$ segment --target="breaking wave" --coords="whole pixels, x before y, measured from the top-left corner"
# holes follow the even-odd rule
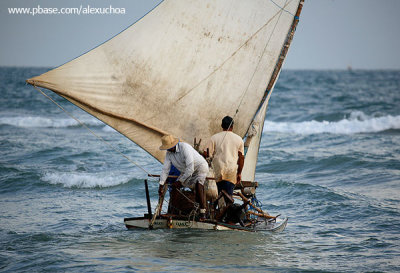
[[[373,133],[393,129],[400,129],[400,116],[392,116],[390,115],[378,117],[369,116],[360,111],[354,111],[348,117],[338,121],[315,121],[317,120],[298,122],[279,122],[265,121],[264,130],[266,132],[276,132],[302,134],[304,135],[325,133],[340,134]],[[23,116],[19,117],[0,117],[0,125],[8,125],[25,128],[63,128],[81,126],[78,122],[71,118],[52,118],[29,116]],[[103,126],[103,130],[107,132],[115,131],[113,129],[102,122],[94,118],[89,119],[83,119],[82,122],[89,126]]]
[[[70,127],[79,126],[78,122],[71,118],[59,119],[61,118],[50,118],[42,117],[28,116],[23,117],[4,117],[0,118],[0,125],[9,125],[18,127],[29,128],[57,128]],[[105,124],[96,119],[93,118],[91,119],[80,120],[87,125],[92,126],[101,126]]]
[[[61,185],[67,188],[104,188],[116,186],[130,182],[130,178],[126,176],[118,175],[111,173],[106,174],[100,173],[96,174],[82,173],[46,173],[42,176],[42,180],[54,185]]]
[[[316,121],[314,120],[295,123],[293,122],[277,122],[265,121],[264,130],[266,132],[277,132],[301,134],[305,135],[312,134],[330,133],[333,134],[345,134],[368,133],[372,133],[395,129],[400,129],[400,116],[390,116],[392,115],[377,117],[369,116],[360,111],[353,111],[349,117],[336,122],[324,121]]]

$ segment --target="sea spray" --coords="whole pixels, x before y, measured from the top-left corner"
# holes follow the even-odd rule
[[[33,116],[19,116],[15,117],[0,117],[0,125],[9,125],[17,127],[26,128],[62,128],[80,126],[80,124],[75,120],[71,118],[57,118],[53,117]],[[94,118],[87,118],[80,120],[85,124],[91,126],[104,126],[104,123]]]
[[[61,185],[67,188],[106,188],[128,183],[130,180],[132,178],[126,175],[116,174],[111,172],[101,173],[88,173],[66,172],[45,172],[42,176],[42,180],[54,185]]]
[[[396,130],[400,129],[400,115],[396,116],[387,115],[387,116],[374,117],[368,116],[360,112],[355,112],[350,114],[350,117],[337,121],[315,121],[315,120],[299,122],[276,122],[265,120],[264,131],[300,134],[306,135],[311,134],[319,134],[323,133],[340,134],[374,133],[393,129]]]

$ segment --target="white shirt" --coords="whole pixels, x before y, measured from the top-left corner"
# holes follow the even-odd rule
[[[181,173],[177,180],[183,183],[191,177],[195,173],[205,173],[201,176],[206,176],[208,171],[208,165],[206,161],[192,146],[188,144],[183,142],[179,142],[176,146],[176,151],[174,152],[167,151],[162,171],[160,178],[160,184],[163,186],[168,176],[172,163]]]

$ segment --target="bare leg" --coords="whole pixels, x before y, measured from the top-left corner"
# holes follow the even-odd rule
[[[206,209],[205,203],[206,203],[204,191],[204,185],[201,185],[198,181],[196,184],[196,197],[197,201],[200,205],[200,220],[204,220],[205,214],[205,207]]]

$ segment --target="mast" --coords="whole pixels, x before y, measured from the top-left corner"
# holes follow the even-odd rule
[[[298,7],[292,24],[287,36],[285,43],[282,48],[281,53],[278,60],[271,78],[266,90],[266,94],[263,99],[262,104],[269,92],[272,92],[272,90],[279,75],[283,64],[294,36],[295,31],[299,21],[300,15],[304,2],[304,0],[301,0]]]
[[[255,173],[261,139],[269,100],[276,82],[279,76],[283,64],[294,36],[295,31],[299,21],[299,17],[305,0],[300,0],[298,7],[291,26],[289,30],[273,72],[257,112],[248,130],[247,130],[245,146],[247,151],[246,154],[244,166],[242,172],[242,179],[253,181],[255,180]]]
[[[244,137],[254,119],[257,110],[261,109],[268,95],[265,91],[265,83],[272,87],[280,71],[279,60],[288,32],[293,24],[293,14],[298,10],[299,0],[248,0],[164,0],[148,14],[122,32],[111,39],[77,58],[43,74],[26,81],[30,84],[51,90],[110,126],[134,142],[162,163],[166,154],[158,149],[163,134],[172,134],[191,144],[194,138],[203,139],[203,147],[209,137],[220,131],[220,121],[223,117],[232,113],[232,105],[236,105],[240,101],[239,113],[235,119],[235,133]]]

